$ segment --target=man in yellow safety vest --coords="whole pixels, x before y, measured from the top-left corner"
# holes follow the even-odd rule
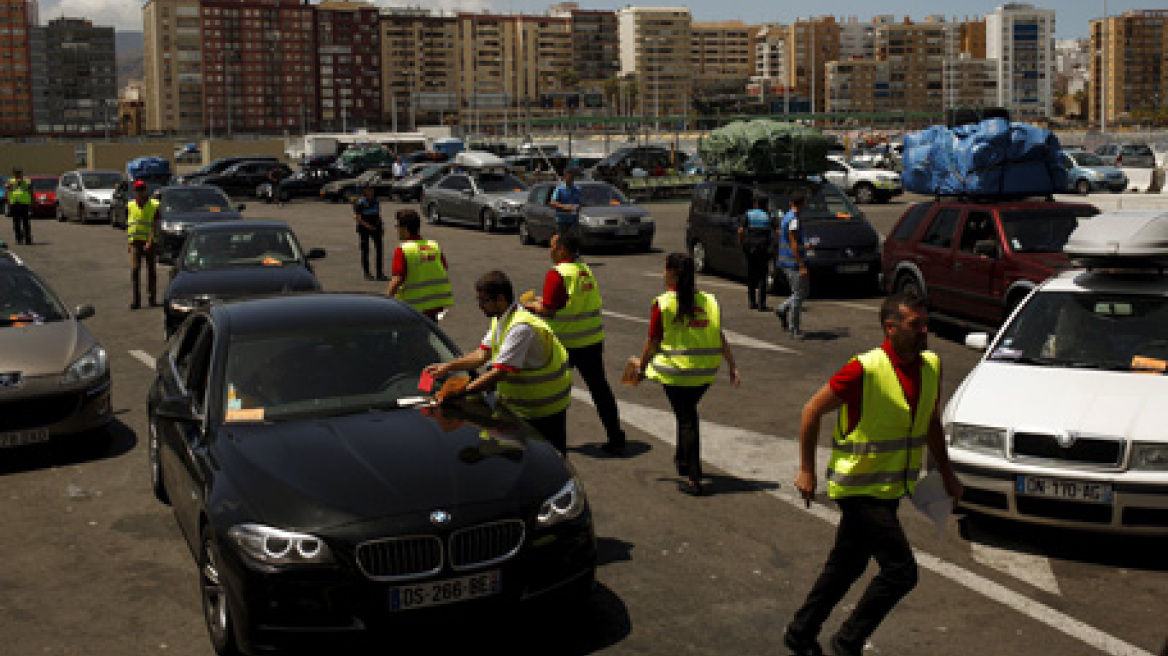
[[[414,210],[399,210],[396,215],[398,234],[401,243],[393,255],[391,277],[386,295],[402,300],[435,321],[441,312],[453,306],[453,300],[446,257],[437,242],[421,238],[420,232],[420,216]]]
[[[567,351],[542,319],[515,302],[512,283],[502,271],[491,271],[479,278],[476,284],[476,296],[480,308],[492,321],[491,327],[475,352],[448,362],[428,365],[424,370],[439,380],[453,372],[474,370],[490,363],[490,370],[457,391],[449,392],[441,399],[445,402],[495,387],[500,402],[535,428],[562,454],[566,455],[567,441],[566,417],[571,397],[571,380]]]
[[[616,401],[605,374],[603,357],[604,333],[601,316],[602,300],[598,284],[590,269],[585,263],[578,261],[579,239],[574,233],[555,234],[551,239],[550,252],[554,266],[546,273],[543,295],[524,304],[527,309],[545,319],[568,353],[570,366],[577,369],[587,386],[606,432],[607,442],[600,448],[611,455],[623,455],[627,438],[621,427]]]
[[[916,297],[896,293],[886,299],[879,313],[885,337],[883,345],[853,358],[807,402],[803,410],[800,433],[801,465],[794,483],[809,507],[816,491],[816,446],[822,417],[838,409],[840,415],[834,429],[832,456],[826,474],[829,495],[838,505],[842,514],[833,548],[819,578],[784,633],[784,643],[797,656],[816,656],[823,652],[816,638],[826,619],[874,557],[881,570],[830,642],[834,656],[860,656],[868,639],[891,610],[917,583],[917,565],[897,514],[900,498],[913,494],[921,468],[923,447],[927,445],[939,470],[946,491],[956,504],[963,490],[951,466],[938,413],[940,394],[940,363],[937,354],[927,350],[928,318],[924,303]]]
[[[32,198],[30,181],[23,177],[22,169],[16,168],[13,171],[13,176],[5,185],[7,192],[8,212],[13,222],[14,232],[17,244],[32,245],[31,224],[30,220]]]
[[[160,238],[161,212],[158,200],[149,199],[149,189],[144,181],[139,180],[133,183],[135,198],[127,204],[127,224],[128,250],[130,254],[133,300],[129,308],[136,309],[141,308],[140,273],[144,261],[146,266],[150,306],[156,306],[156,246]]]

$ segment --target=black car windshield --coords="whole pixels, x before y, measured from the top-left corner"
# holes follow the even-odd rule
[[[290,231],[283,228],[243,228],[236,230],[215,230],[194,232],[188,238],[182,260],[184,269],[210,269],[243,266],[280,266],[299,263],[302,255]]]
[[[1105,162],[1097,155],[1091,153],[1081,152],[1067,153],[1067,154],[1078,166],[1093,166],[1091,167],[1106,166]]]
[[[1070,235],[1078,225],[1080,219],[1092,217],[1099,212],[1091,207],[1062,207],[1047,209],[1032,209],[1001,212],[1002,223],[1010,248],[1016,253],[1061,253]]]
[[[14,268],[0,271],[0,327],[9,327],[60,321],[65,320],[66,312],[55,296],[34,276],[25,270]]]
[[[803,194],[808,201],[800,219],[805,221],[849,219],[861,216],[859,209],[834,185],[802,182],[792,182],[788,183],[773,183],[766,186],[769,197],[769,210],[780,216],[788,211],[791,197],[797,193]]]
[[[620,205],[630,203],[629,199],[625,196],[616,188],[607,184],[580,185],[581,206],[599,206]]]
[[[123,179],[121,175],[117,173],[95,172],[87,172],[81,174],[82,183],[85,188],[98,190],[115,188]]]
[[[401,400],[419,397],[418,384],[422,369],[430,363],[449,361],[456,355],[425,321],[413,318],[387,324],[348,326],[341,318],[335,327],[325,331],[287,333],[233,338],[228,346],[224,395],[227,421],[274,421],[320,416],[332,416],[398,408]]]
[[[57,178],[35,178],[30,181],[31,190],[35,192],[42,192],[55,191],[59,183]]]
[[[161,192],[161,208],[164,215],[171,214],[198,212],[221,212],[230,211],[230,202],[219,189],[205,188],[180,188],[178,189],[169,189]]]
[[[505,174],[489,173],[481,173],[476,178],[478,185],[483,192],[488,193],[499,193],[521,191],[526,191],[526,185],[513,176]]]
[[[1033,297],[1006,328],[1001,340],[989,356],[990,360],[1042,365],[1127,371],[1163,370],[1168,362],[1168,299],[1161,296],[1103,293],[1042,292]]]

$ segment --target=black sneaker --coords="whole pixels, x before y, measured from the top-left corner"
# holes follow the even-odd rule
[[[838,634],[832,637],[830,644],[833,656],[862,656],[863,650],[863,643],[856,645],[844,641]]]
[[[784,644],[793,656],[823,656],[822,648],[814,638],[806,638],[800,637],[792,633],[789,626],[784,632],[783,641]]]
[[[785,331],[789,329],[788,310],[785,308],[779,308],[774,311],[775,315],[779,319],[782,329]]]
[[[365,275],[364,273],[364,279],[367,281],[373,281],[376,279],[370,274],[366,273]]]
[[[390,279],[387,277],[383,274],[379,274],[375,277],[377,281],[387,281]]]

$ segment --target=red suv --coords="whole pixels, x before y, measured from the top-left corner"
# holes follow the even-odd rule
[[[1100,210],[1088,204],[1041,201],[990,201],[942,200],[913,204],[902,217],[883,244],[882,270],[884,287],[889,292],[911,292],[923,298],[934,313],[996,326],[1005,320],[1016,305],[1037,285],[1059,270],[1071,266],[1062,248],[1080,219],[1096,216]]]

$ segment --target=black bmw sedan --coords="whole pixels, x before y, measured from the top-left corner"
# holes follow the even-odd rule
[[[150,472],[156,496],[169,503],[197,561],[207,628],[217,653],[255,652],[301,644],[310,635],[356,634],[445,616],[446,612],[483,610],[549,596],[578,600],[591,590],[595,577],[596,549],[590,509],[573,472],[550,444],[488,398],[468,399],[456,408],[432,406],[417,388],[424,365],[457,357],[456,346],[431,322],[401,302],[380,296],[311,294],[238,301],[199,310],[184,322],[160,356],[148,403]]]
[[[165,334],[169,336],[189,313],[202,305],[242,297],[285,293],[321,291],[321,287],[309,261],[325,257],[324,249],[312,249],[305,253],[290,228],[282,221],[238,220],[229,222],[203,224],[191,228],[171,272],[171,279],[163,297]]]

